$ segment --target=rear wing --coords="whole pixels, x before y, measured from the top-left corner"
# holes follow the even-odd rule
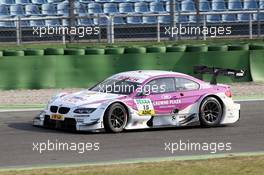
[[[212,81],[211,79],[210,84],[217,84],[217,76],[220,75],[227,76],[231,76],[237,78],[239,78],[244,77],[245,73],[245,71],[243,70],[239,70],[229,69],[213,67],[201,66],[194,66],[194,73],[197,74],[209,74],[213,75],[212,77]]]

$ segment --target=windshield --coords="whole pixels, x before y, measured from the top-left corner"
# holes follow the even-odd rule
[[[91,88],[90,89],[91,91],[95,91],[105,93],[112,93],[117,94],[128,95],[132,93],[137,89],[140,84],[141,83],[129,81],[128,78],[126,79],[121,80],[115,79],[107,79],[104,81],[98,84]]]

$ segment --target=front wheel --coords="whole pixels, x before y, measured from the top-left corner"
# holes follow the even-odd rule
[[[200,112],[199,116],[200,120],[202,126],[208,127],[212,127],[217,126],[220,124],[223,114],[223,110],[222,106],[218,100],[216,98],[212,97],[206,97],[202,102],[200,108]]]
[[[117,133],[122,132],[124,129],[127,123],[128,117],[128,115],[124,106],[118,103],[114,103],[108,108],[104,116],[103,123],[104,123],[104,127],[106,131],[106,132]]]

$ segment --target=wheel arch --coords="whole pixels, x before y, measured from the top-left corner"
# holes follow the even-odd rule
[[[222,114],[221,119],[220,119],[218,124],[216,125],[218,125],[222,122],[225,115],[225,108],[226,108],[223,100],[218,95],[214,94],[207,94],[202,97],[204,98],[201,98],[198,111],[199,119],[202,126],[209,127],[213,127],[207,124],[205,125],[204,123],[203,125],[200,116],[201,118],[201,107],[203,103],[206,98],[210,98],[210,97],[214,98],[220,103],[222,110]]]
[[[199,114],[200,112],[200,108],[202,104],[203,100],[209,97],[212,97],[217,99],[221,105],[221,106],[224,112],[225,106],[223,100],[218,96],[214,94],[207,94],[203,96],[200,101],[199,108]]]
[[[109,103],[104,112],[103,117],[105,115],[107,111],[110,107],[112,105],[116,103],[118,103],[122,105],[125,109],[127,113],[128,117],[127,115],[128,119],[130,118],[128,106],[123,102],[121,101],[114,101],[110,103]]]
[[[125,126],[124,127],[124,128],[128,125],[130,118],[129,108],[128,107],[124,102],[120,101],[113,101],[109,103],[105,109],[103,114],[102,117],[102,121],[104,125],[105,130],[106,128],[104,119],[106,116],[108,111],[111,107],[113,104],[118,104],[123,106],[127,114],[127,122]]]

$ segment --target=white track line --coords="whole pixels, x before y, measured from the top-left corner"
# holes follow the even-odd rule
[[[39,111],[43,109],[41,108],[30,108],[28,109],[5,109],[1,110],[0,108],[0,113],[9,112],[26,112],[35,111]]]

